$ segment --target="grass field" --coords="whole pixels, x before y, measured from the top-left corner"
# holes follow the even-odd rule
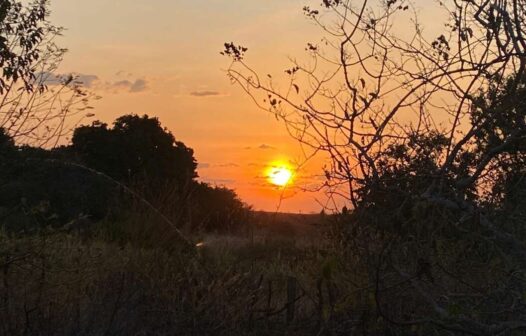
[[[291,215],[278,215],[282,221],[288,220],[295,234],[285,234],[264,214],[258,214],[263,218],[248,235],[196,235],[190,238],[199,245],[195,253],[173,248],[164,250],[163,243],[176,245],[178,241],[164,242],[156,248],[139,248],[130,244],[116,244],[94,236],[87,239],[75,233],[69,234],[48,230],[35,235],[14,237],[3,234],[0,239],[0,250],[3,285],[0,290],[3,311],[0,317],[0,334],[7,335],[41,334],[46,335],[165,335],[184,334],[205,335],[262,334],[308,334],[334,328],[337,314],[333,284],[338,267],[334,255],[328,258],[330,246],[318,236],[320,228],[309,224],[296,224],[289,219],[301,219]]]

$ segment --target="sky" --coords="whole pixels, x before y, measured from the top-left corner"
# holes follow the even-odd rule
[[[303,187],[319,184],[320,167],[323,163],[321,158],[311,159],[295,176],[295,182],[284,192],[267,181],[264,176],[265,168],[277,161],[297,163],[304,160],[298,143],[288,135],[284,126],[265,111],[259,110],[241,88],[231,84],[225,73],[230,61],[220,54],[224,42],[234,41],[249,48],[251,64],[263,73],[281,73],[291,65],[288,57],[303,55],[306,43],[319,33],[318,29],[304,17],[302,10],[306,0],[270,0],[258,1],[234,0],[52,0],[51,4],[53,24],[66,27],[65,35],[57,42],[69,50],[59,71],[64,73],[77,72],[90,90],[100,95],[102,99],[91,103],[95,108],[96,119],[110,123],[118,116],[129,113],[154,115],[181,141],[193,149],[199,165],[198,173],[202,181],[234,189],[243,200],[257,209],[272,211],[277,210],[291,212],[319,212],[324,201],[323,193],[302,192]]]
[[[230,60],[220,54],[224,43],[232,41],[247,47],[249,63],[261,74],[281,74],[292,66],[290,59],[304,57],[307,42],[319,42],[323,36],[319,28],[303,14],[303,6],[319,7],[320,0],[51,0],[52,23],[67,29],[58,43],[69,50],[58,72],[79,74],[85,85],[103,99],[92,102],[97,119],[110,124],[118,116],[131,113],[158,117],[162,124],[173,133],[177,140],[194,149],[201,181],[234,189],[242,200],[259,210],[295,212],[319,212],[327,200],[322,192],[303,192],[323,184],[322,166],[326,163],[321,156],[306,161],[299,144],[287,134],[285,126],[268,113],[257,108],[252,100],[237,86],[231,84],[225,72]],[[277,161],[303,165],[285,191],[270,184],[265,177],[265,170]],[[432,0],[423,0],[418,3],[419,17],[430,27],[440,28],[436,7],[431,6]]]

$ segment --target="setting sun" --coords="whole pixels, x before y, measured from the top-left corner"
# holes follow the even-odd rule
[[[269,182],[277,186],[281,186],[281,187],[285,186],[290,183],[291,180],[293,175],[292,171],[288,168],[283,166],[273,166],[267,171],[267,175]]]

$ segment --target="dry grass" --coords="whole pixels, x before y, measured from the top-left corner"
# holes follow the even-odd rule
[[[195,255],[177,248],[177,241],[159,236],[144,236],[145,244],[136,241],[141,235],[132,235],[135,241],[125,242],[108,238],[105,230],[88,237],[81,232],[69,234],[51,230],[25,236],[12,236],[0,233],[0,336],[39,335],[302,335],[426,335],[425,325],[396,330],[379,316],[376,307],[372,275],[339,246],[333,246],[334,240],[319,237],[315,242],[308,234],[303,237],[282,235],[257,229],[253,236],[217,235],[193,235],[193,241],[200,244]],[[387,304],[397,311],[410,311],[421,304],[410,297]],[[159,239],[156,247],[152,239]]]
[[[292,238],[270,239],[260,235],[254,239],[231,236],[206,236],[197,256],[157,249],[110,243],[94,238],[87,241],[79,236],[48,231],[32,236],[18,237],[0,236],[0,267],[2,271],[0,289],[0,335],[181,335],[284,334],[306,334],[322,330],[329,319],[329,311],[321,311],[315,294],[327,260],[321,248],[306,244],[295,244]],[[287,311],[291,311],[290,282],[293,277],[298,286],[293,294],[294,318],[286,321]]]

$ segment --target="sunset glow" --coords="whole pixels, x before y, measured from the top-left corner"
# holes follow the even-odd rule
[[[111,125],[114,119],[126,113],[145,114],[158,117],[163,126],[170,130],[176,138],[191,147],[199,164],[198,173],[200,181],[234,189],[241,199],[257,209],[272,211],[276,208],[275,184],[269,180],[266,169],[280,155],[304,161],[305,156],[297,142],[290,137],[284,125],[272,116],[258,109],[244,91],[232,85],[223,70],[229,61],[220,53],[226,40],[249,41],[250,58],[262,72],[285,77],[283,70],[290,65],[287,55],[303,56],[306,41],[305,34],[316,39],[318,31],[304,16],[301,9],[305,4],[303,0],[253,2],[240,0],[205,2],[201,1],[171,2],[156,0],[147,3],[134,1],[122,2],[68,0],[52,2],[52,21],[68,29],[59,42],[70,50],[58,73],[79,73],[88,87],[103,99],[93,102],[95,118]],[[281,204],[281,210],[291,212],[319,212],[319,204],[314,200],[318,195],[307,193],[298,193]],[[303,168],[304,176],[311,176],[321,169],[322,160],[317,158]],[[314,183],[295,176],[294,184]],[[278,180],[282,180],[288,175],[282,172]],[[135,23],[145,22],[144,26]]]
[[[526,327],[526,0],[147,0],[0,0],[0,256],[0,301],[0,336],[41,333],[55,336],[111,334],[134,335],[340,335],[520,335]]]

